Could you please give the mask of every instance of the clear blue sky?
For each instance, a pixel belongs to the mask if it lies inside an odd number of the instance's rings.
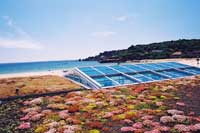
[[[200,19],[199,15],[200,5],[200,0],[2,0],[0,3],[0,63],[7,62],[20,62],[29,61],[75,59],[95,55],[102,51],[127,48],[132,44],[139,44],[163,41],[168,40],[174,40],[184,38],[188,39],[195,38],[200,38]]]

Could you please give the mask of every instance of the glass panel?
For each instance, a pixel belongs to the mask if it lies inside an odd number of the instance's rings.
[[[99,67],[94,67],[97,69],[107,75],[112,74],[119,74],[119,72],[113,70],[107,67],[101,66],[97,66]]]
[[[175,70],[164,70],[166,71],[161,71],[158,73],[162,73],[167,75],[171,77],[171,78],[175,78],[187,76],[190,76],[190,74],[189,74]]]
[[[168,66],[167,68],[160,65],[151,63],[152,64],[148,64],[146,65],[154,67],[154,70],[161,70],[169,68]]]
[[[122,75],[117,75],[119,76],[109,76],[110,78],[116,81],[121,84],[129,84],[136,83],[138,82],[127,77]]]
[[[80,70],[89,76],[96,76],[103,75],[103,74],[95,70],[90,67],[82,67],[84,68],[79,68]]]
[[[144,73],[139,73],[147,77],[150,77],[152,79],[157,80],[161,80],[168,79],[160,75],[150,72],[142,72]]]
[[[99,83],[102,87],[113,86],[114,86],[117,84],[115,83],[111,80],[108,78],[104,76],[100,77],[92,78]]]
[[[136,72],[147,71],[147,70],[133,65],[130,65],[126,64],[128,65],[124,65],[122,66],[128,67],[128,68],[133,70],[133,72]]]
[[[152,79],[148,78],[143,75],[139,74],[128,74],[131,76],[137,79],[138,79],[143,82],[154,81]]]
[[[162,63],[159,63],[155,65],[159,66],[164,69],[168,69],[173,68],[167,65]]]
[[[164,63],[159,63],[161,64],[169,66],[173,68],[179,68],[188,67],[188,65],[178,63],[174,62],[162,62]]]
[[[189,65],[179,63],[175,62],[168,62],[171,64],[181,67],[188,67]]]
[[[159,70],[159,68],[154,66],[152,66],[148,64],[137,64],[137,66],[142,67],[146,69],[153,70]]]
[[[189,68],[185,68],[182,70],[189,72],[191,72],[195,74],[200,74],[200,69],[199,68],[191,67]]]
[[[111,66],[112,68],[117,70],[121,72],[128,73],[132,73],[134,72],[130,70],[120,66]]]

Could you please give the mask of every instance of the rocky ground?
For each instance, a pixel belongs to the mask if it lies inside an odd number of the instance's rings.
[[[27,99],[28,100],[18,100],[4,104],[0,107],[2,121],[0,123],[0,127],[6,127],[0,129],[0,132],[16,132],[55,133],[63,133],[84,132],[97,133],[101,132],[110,133],[122,132],[151,133],[166,133],[170,132],[174,133],[183,132],[200,132],[200,96],[199,98],[200,90],[200,77],[192,77],[190,78],[173,80],[137,85],[127,86],[107,89],[95,90],[87,90],[69,93],[65,95],[51,96]]]

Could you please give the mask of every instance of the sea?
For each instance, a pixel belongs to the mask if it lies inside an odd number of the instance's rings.
[[[76,67],[89,66],[93,66],[102,65],[102,64],[96,61],[85,61],[71,60],[68,60],[64,61],[52,61],[34,62],[16,63],[1,63],[0,66],[0,74],[11,74],[16,73],[33,72],[47,71],[58,70],[65,70],[70,69]],[[115,63],[106,63],[106,65],[110,65]]]

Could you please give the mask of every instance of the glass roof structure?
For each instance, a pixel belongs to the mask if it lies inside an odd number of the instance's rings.
[[[175,62],[161,62],[163,63],[159,63],[137,64],[124,64],[120,65],[104,66],[97,66],[79,67],[75,68],[67,73],[66,77],[80,84],[89,89],[95,89],[106,88],[125,85],[137,84],[151,82],[165,80],[180,78],[186,77],[187,76],[191,76],[200,74],[200,68],[195,67]]]

